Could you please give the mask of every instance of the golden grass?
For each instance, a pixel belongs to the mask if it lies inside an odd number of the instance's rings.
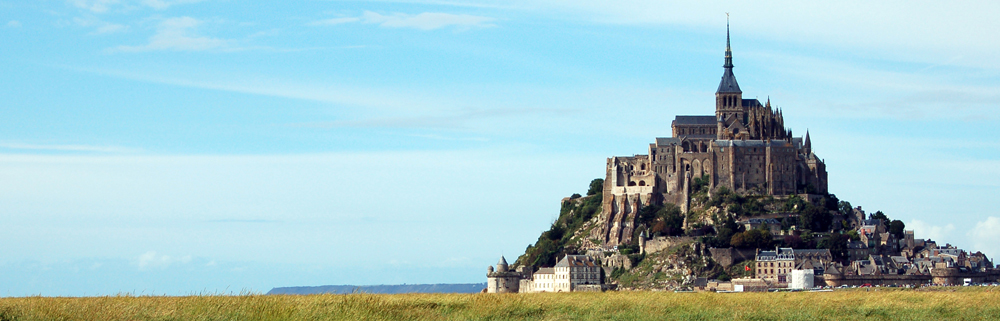
[[[0,298],[0,321],[13,320],[730,320],[971,320],[1000,320],[1000,293],[991,288],[972,288],[947,288],[921,291],[899,290],[777,293],[697,293],[641,292],[516,294],[415,294],[389,295],[358,294],[344,295],[262,295],[169,297],[149,296],[119,296],[72,298],[44,297]]]

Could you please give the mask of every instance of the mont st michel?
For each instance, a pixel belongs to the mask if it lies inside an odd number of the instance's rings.
[[[1000,45],[1000,2],[812,2],[522,1],[0,0],[0,227],[0,320],[817,320],[840,319],[917,320],[994,319],[1000,312],[996,259],[1000,252],[1000,213],[993,202],[1000,193]]]
[[[735,74],[728,24],[722,77],[715,94],[715,115],[677,115],[670,123],[671,137],[657,137],[645,154],[608,157],[605,178],[593,180],[585,197],[577,194],[562,200],[562,210],[557,221],[510,266],[504,257],[487,271],[487,292],[597,292],[615,289],[727,291],[756,291],[868,286],[917,287],[924,285],[961,285],[997,283],[1000,272],[982,252],[963,250],[941,240],[921,239],[900,220],[892,220],[880,211],[868,214],[860,206],[856,207],[828,192],[828,175],[824,161],[815,153],[810,135],[796,136],[785,124],[782,111],[773,107],[769,98],[764,101],[744,97]]]

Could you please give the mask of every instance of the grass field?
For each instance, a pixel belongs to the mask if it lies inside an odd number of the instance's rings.
[[[737,319],[745,320],[1000,320],[1000,294],[999,289],[974,287],[909,290],[898,290],[777,293],[701,293],[633,292],[535,294],[426,294],[382,295],[363,294],[289,296],[279,295],[199,296],[172,297],[152,296],[122,296],[67,298],[44,297],[0,298],[0,320],[721,320]]]

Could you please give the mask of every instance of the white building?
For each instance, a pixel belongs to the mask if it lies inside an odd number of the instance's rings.
[[[520,288],[521,292],[562,292],[585,291],[601,291],[601,283],[600,274],[601,268],[592,257],[585,255],[567,255],[552,268],[541,268],[533,274],[530,280],[528,279],[521,281]]]
[[[814,269],[805,269],[803,270],[791,270],[791,281],[788,288],[795,289],[810,289],[814,287]]]

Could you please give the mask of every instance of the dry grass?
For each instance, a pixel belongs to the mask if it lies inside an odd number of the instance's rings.
[[[120,296],[73,298],[31,297],[0,299],[0,321],[11,320],[662,320],[666,319],[687,320],[850,320],[857,319],[890,320],[1000,320],[1000,293],[991,288],[946,288],[920,291],[908,290],[850,291],[799,293],[689,293],[633,292],[542,294],[431,294],[375,295],[370,294],[289,296],[279,295],[200,296],[174,297],[140,296]]]

